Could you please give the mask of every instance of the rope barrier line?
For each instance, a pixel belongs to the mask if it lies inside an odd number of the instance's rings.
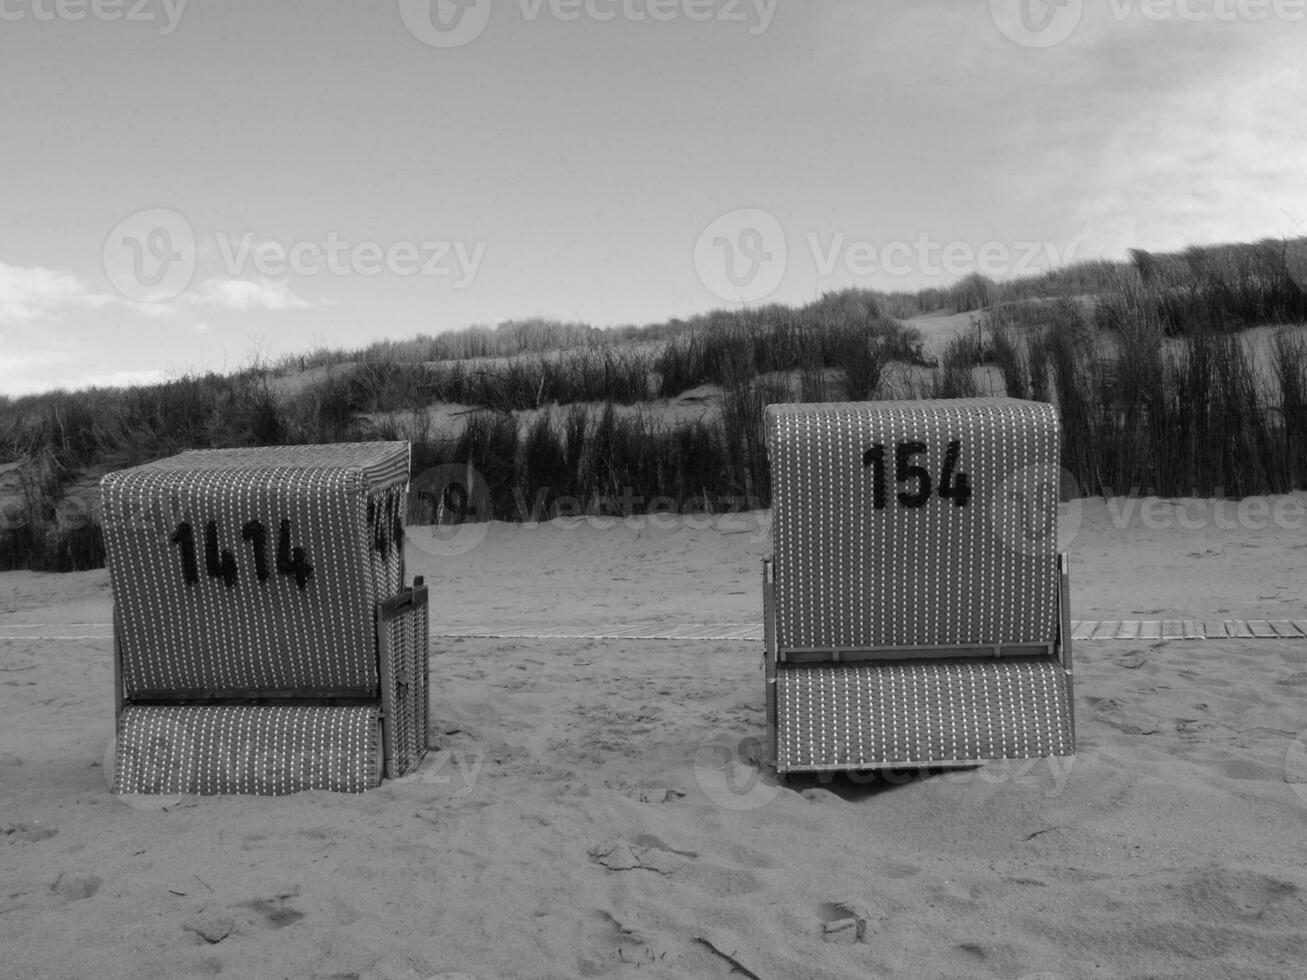
[[[1307,620],[1233,620],[1211,621],[1182,620],[1168,621],[1109,620],[1105,621],[1072,621],[1072,640],[1084,642],[1117,641],[1252,638],[1307,640]],[[537,633],[483,630],[464,630],[432,633],[432,638],[543,639],[616,639],[758,641],[763,638],[763,626],[759,624],[693,624],[681,626],[634,626],[612,629],[606,628],[586,633]]]
[[[1125,620],[1072,621],[1072,642],[1129,641],[1158,641],[1196,639],[1266,639],[1307,640],[1307,619],[1299,620]],[[429,634],[432,639],[491,639],[700,640],[754,642],[763,640],[763,625],[758,623],[637,624],[602,625],[589,631],[523,632],[485,627],[469,627],[433,631]],[[111,623],[74,623],[70,624],[0,624],[0,640],[112,640]],[[74,627],[93,628],[95,632],[73,633],[50,632]]]

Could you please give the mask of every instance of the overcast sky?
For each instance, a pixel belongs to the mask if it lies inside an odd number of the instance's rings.
[[[0,137],[4,166],[0,252],[0,393],[19,394],[60,384],[121,383],[238,367],[262,357],[535,316],[607,325],[650,322],[745,302],[801,302],[844,285],[896,290],[946,284],[973,268],[997,278],[1126,250],[1307,234],[1306,20],[1301,0],[864,0],[365,0],[341,4],[220,0],[0,0]]]

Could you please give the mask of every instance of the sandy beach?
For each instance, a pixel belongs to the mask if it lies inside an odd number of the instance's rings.
[[[755,765],[764,731],[761,643],[750,640],[583,639],[619,626],[760,623],[759,560],[771,550],[766,513],[700,519],[571,520],[536,526],[482,525],[455,539],[412,528],[407,566],[432,586],[433,630],[442,634],[518,633],[550,638],[433,637],[431,747],[421,772],[363,795],[125,800],[109,794],[102,766],[112,727],[108,573],[0,574],[0,973],[12,978],[561,978],[588,977],[933,978],[1300,977],[1307,958],[1307,872],[1299,843],[1307,825],[1307,740],[1303,740],[1307,639],[1100,640],[1075,645],[1078,755],[938,774],[794,780],[783,787]],[[1064,543],[1071,555],[1074,620],[1307,620],[1302,572],[1307,494],[1242,507],[1210,501],[1080,500],[1063,509]]]

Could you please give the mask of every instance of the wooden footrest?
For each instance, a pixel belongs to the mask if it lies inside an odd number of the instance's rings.
[[[1074,754],[1074,740],[1068,676],[1053,656],[957,662],[781,666],[776,675],[777,747],[777,773],[909,767]]]

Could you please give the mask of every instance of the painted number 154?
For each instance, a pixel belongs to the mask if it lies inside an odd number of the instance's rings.
[[[894,446],[895,481],[902,487],[896,494],[896,499],[901,506],[914,509],[925,506],[933,493],[946,500],[952,500],[956,507],[966,506],[971,499],[972,489],[968,474],[956,472],[961,450],[960,439],[948,442],[937,485],[932,478],[932,474],[917,458],[927,453],[928,447],[923,441],[901,441]],[[873,508],[883,511],[887,506],[886,446],[878,443],[864,451],[862,461],[864,468],[871,468],[873,483]]]

